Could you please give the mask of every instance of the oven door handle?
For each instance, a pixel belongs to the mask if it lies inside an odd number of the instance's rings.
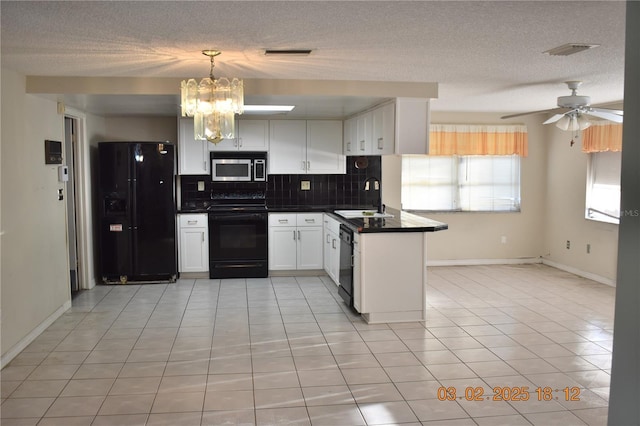
[[[221,214],[213,214],[209,213],[209,220],[216,220],[235,221],[258,220],[264,220],[264,214],[260,213],[243,213]]]

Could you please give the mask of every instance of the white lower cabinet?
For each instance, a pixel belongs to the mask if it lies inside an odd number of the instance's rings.
[[[269,270],[308,270],[323,269],[323,230],[322,213],[269,213]]]
[[[178,214],[178,233],[179,237],[178,242],[179,272],[206,272],[209,270],[208,247],[208,219],[207,214],[193,214]]]
[[[426,297],[426,238],[424,233],[400,232],[354,234],[354,306],[367,323],[377,323],[423,321],[425,317]]]
[[[327,214],[324,214],[323,223],[324,221],[324,270],[334,282],[337,285],[339,285],[340,257],[340,241],[339,236],[340,222]]]

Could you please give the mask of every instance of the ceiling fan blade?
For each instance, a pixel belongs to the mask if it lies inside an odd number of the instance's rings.
[[[552,109],[533,111],[502,116],[501,119],[505,119],[518,117],[521,116],[534,114],[545,113],[559,112],[568,111],[568,109],[564,108],[554,108]]]
[[[619,110],[604,108],[590,107],[590,111],[607,112],[608,112],[619,115],[624,115],[624,111],[623,110]]]
[[[565,114],[555,114],[550,118],[542,123],[543,124],[549,124],[554,123],[561,119],[561,118],[565,116]]]
[[[584,112],[584,114],[597,117],[618,123],[622,123],[624,118],[620,115],[615,114],[608,111],[607,112],[592,110],[591,110],[587,112]]]

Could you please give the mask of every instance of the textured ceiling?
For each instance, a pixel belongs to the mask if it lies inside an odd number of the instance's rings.
[[[591,95],[594,105],[620,101],[623,95],[625,4],[621,1],[490,1],[337,1],[321,2],[301,1],[279,2],[263,1],[157,2],[153,1],[59,2],[4,1],[0,2],[2,66],[29,76],[68,76],[205,77],[209,70],[208,60],[199,51],[215,47],[224,52],[216,60],[216,75],[247,78],[430,82],[439,83],[439,97],[431,103],[434,111],[480,111],[517,112],[553,108],[557,96],[570,94],[562,81],[583,80],[580,94]],[[568,42],[601,44],[598,48],[567,57],[549,56],[541,53]],[[264,48],[314,48],[311,56],[284,58],[263,56]],[[85,97],[83,101],[89,105],[96,102]],[[142,100],[134,107],[145,109]]]

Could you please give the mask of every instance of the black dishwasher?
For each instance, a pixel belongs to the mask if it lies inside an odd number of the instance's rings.
[[[340,258],[339,281],[339,294],[349,307],[353,307],[353,231],[344,225],[340,225],[339,235],[340,239]]]

